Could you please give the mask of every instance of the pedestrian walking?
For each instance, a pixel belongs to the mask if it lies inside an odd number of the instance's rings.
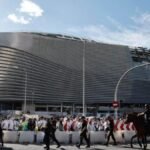
[[[108,134],[107,141],[105,145],[107,145],[108,146],[110,138],[111,136],[113,140],[114,141],[114,145],[117,145],[116,140],[114,136],[114,132],[113,134],[114,130],[114,122],[112,118],[112,117],[109,116],[108,119],[109,123],[109,127]]]
[[[50,139],[51,137],[53,141],[56,142],[57,146],[58,149],[61,145],[58,140],[57,140],[55,135],[56,127],[56,120],[53,118],[51,118],[50,122],[49,126],[50,124]]]
[[[1,126],[1,122],[0,125],[0,140],[2,148],[4,144],[3,141],[3,130]]]
[[[44,132],[45,133],[44,136],[43,142],[44,142],[46,146],[44,148],[47,150],[51,149],[49,148],[50,142],[50,128],[51,130],[50,125],[50,121],[48,119]]]
[[[149,104],[145,104],[144,118],[144,125],[146,130],[144,131],[146,131],[146,135],[149,134],[150,134],[150,108]]]
[[[86,121],[84,116],[83,115],[81,119],[82,123],[82,124],[80,136],[80,142],[77,146],[79,149],[81,144],[82,144],[83,140],[84,138],[87,144],[86,148],[89,148],[90,146],[90,142],[87,136],[87,131],[88,133],[87,126],[87,121]]]

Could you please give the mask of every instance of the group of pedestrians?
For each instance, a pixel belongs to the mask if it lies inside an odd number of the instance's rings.
[[[114,144],[116,144],[115,137],[114,139],[113,133],[114,125],[113,120],[109,119],[112,117],[105,118],[105,120],[103,123],[103,124],[104,127],[102,127],[97,126],[101,124],[99,119],[92,118],[90,119],[83,116],[82,117],[70,118],[53,118],[47,119],[43,117],[40,117],[37,121],[34,117],[33,119],[29,118],[28,120],[24,117],[23,116],[20,120],[20,123],[18,119],[11,120],[13,119],[3,119],[0,126],[0,141],[2,144],[3,147],[3,130],[10,130],[10,131],[18,129],[25,131],[29,130],[30,131],[43,131],[44,133],[44,137],[43,142],[44,142],[46,146],[45,147],[46,150],[49,150],[50,140],[51,138],[57,144],[57,148],[59,148],[61,145],[57,139],[56,140],[55,132],[57,129],[61,131],[80,131],[80,142],[76,145],[79,149],[84,139],[86,142],[86,148],[89,148],[90,146],[90,139],[88,135],[89,131],[95,131],[108,129],[105,131],[108,132],[107,144],[108,146],[110,135],[114,140]],[[12,123],[10,126],[9,123]]]
[[[21,117],[17,119],[15,118],[6,118],[2,119],[1,124],[1,126],[3,130],[14,131],[44,131],[45,127],[46,127],[47,119],[46,117],[33,118],[28,118],[24,116]],[[82,121],[81,117],[75,117],[69,116],[67,117],[59,117],[55,118],[56,126],[57,130],[62,131],[80,131],[81,129]],[[103,131],[106,129],[109,124],[109,122],[107,118],[105,117],[101,118],[91,117],[86,117],[87,125],[87,130],[90,131]]]
[[[45,130],[44,142],[46,146],[44,148],[47,150],[49,150],[50,140],[51,137],[53,141],[56,142],[57,146],[58,149],[60,146],[61,146],[57,139],[56,139],[55,135],[56,127],[56,123],[54,119],[52,118],[48,120],[47,123]],[[83,139],[85,140],[87,144],[86,148],[89,148],[90,146],[90,142],[87,132],[88,132],[87,127],[87,122],[85,117],[83,115],[81,118],[81,125],[82,123],[81,127],[80,136],[80,141],[78,145],[77,143],[77,147],[80,148],[81,143],[82,145]]]
[[[1,122],[1,126],[3,130],[14,131],[34,131],[36,130],[41,131],[45,128],[46,124],[46,118],[42,117],[38,118],[40,119],[32,118],[28,118],[24,116],[22,116],[19,118],[7,117],[3,118]]]
[[[84,116],[80,119],[82,120],[82,125],[80,135],[80,143],[76,146],[79,148],[81,147],[79,146],[83,143],[82,142],[84,138],[87,144],[86,148],[89,148],[90,146],[90,141],[88,136],[87,123],[86,118]],[[106,145],[108,146],[110,138],[111,136],[114,142],[114,145],[117,145],[116,138],[115,140],[114,133],[114,122],[112,117],[110,116],[106,119],[109,123],[109,125],[107,125],[106,130],[107,133],[108,131],[107,136],[107,140],[105,144]]]
[[[76,145],[79,149],[82,144],[83,142],[83,138],[86,142],[86,148],[90,148],[90,138],[88,133],[91,131],[105,131],[106,135],[106,141],[105,145],[107,145],[108,146],[110,138],[110,136],[113,140],[115,146],[117,143],[114,135],[115,125],[113,117],[109,116],[104,118],[94,118],[96,117],[87,118],[83,116],[81,117],[74,117],[54,118],[52,117],[49,119],[42,117],[38,119],[34,118],[28,118],[28,119],[23,116],[19,119],[6,118],[1,121],[0,128],[0,140],[2,147],[3,145],[3,130],[7,130],[14,131],[12,130],[19,131],[19,130],[26,131],[43,131],[44,133],[44,137],[43,142],[44,142],[46,146],[44,148],[47,150],[49,150],[50,140],[51,138],[57,145],[58,149],[61,145],[57,139],[56,140],[55,132],[56,130],[63,131],[80,131],[80,142]],[[143,111],[145,123],[144,121],[145,127],[148,131],[149,130],[150,120],[150,107],[149,105],[145,105],[145,110],[144,113]]]

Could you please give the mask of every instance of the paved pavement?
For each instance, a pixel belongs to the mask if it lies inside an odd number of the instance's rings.
[[[0,150],[44,150],[44,145],[40,145],[28,144],[6,144],[5,143],[4,148],[1,148],[0,146]],[[103,145],[91,145],[91,147],[89,148],[85,148],[85,146],[84,145],[79,148],[82,150],[133,150],[132,147],[131,149],[129,144],[125,144],[127,145],[119,145],[115,146],[111,145],[107,146]],[[80,150],[74,145],[63,145],[59,148],[56,148],[56,145],[51,145],[50,148],[50,150]],[[139,150],[142,149],[138,146],[140,145],[134,144],[134,150],[137,150],[135,149]],[[148,146],[147,150],[150,150],[150,144],[148,144]]]

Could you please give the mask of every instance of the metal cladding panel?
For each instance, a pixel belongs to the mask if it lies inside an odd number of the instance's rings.
[[[31,101],[43,103],[59,103],[63,102],[78,103],[82,104],[82,83],[83,79],[82,68],[84,43],[85,45],[85,100],[87,104],[98,103],[111,103],[114,97],[114,93],[115,87],[119,79],[124,72],[135,65],[132,60],[129,47],[125,46],[113,45],[86,41],[62,38],[55,35],[45,35],[33,33],[0,33],[0,101],[23,101],[26,93],[27,101]],[[119,86],[118,99],[120,99],[127,103],[132,103],[136,102],[143,103],[145,99],[148,99],[149,79],[149,74],[144,67],[141,72],[140,70],[130,72],[123,80]],[[141,86],[137,85],[136,79]],[[140,93],[141,89],[144,93]]]
[[[132,93],[133,93],[131,96],[131,103],[149,103],[150,101],[149,102],[150,98],[150,93],[149,95],[150,91],[150,81],[144,80],[146,81],[142,80],[135,80],[133,83]]]
[[[75,68],[73,69],[81,70],[82,64],[81,66],[82,60],[82,56],[83,42],[79,41],[69,40],[65,40],[62,38],[58,38],[54,37],[35,34],[25,33],[0,33],[0,45],[5,46],[6,46],[22,50],[38,56],[45,59],[49,60],[55,63],[63,65],[66,67]]]
[[[10,101],[8,100],[17,101],[23,101],[25,96],[25,83],[27,92],[26,90],[27,101],[32,101],[34,95],[34,102],[50,102],[54,103],[67,102],[80,102],[82,98],[82,77],[81,73],[82,65],[82,52],[83,42],[76,42],[72,40],[67,40],[56,38],[42,36],[33,34],[25,33],[0,33],[0,45],[2,46],[0,49],[0,67],[1,76],[0,80],[2,84],[0,86],[0,100]],[[31,40],[26,40],[29,38]]]
[[[33,95],[34,93],[34,102],[59,102],[63,101],[63,102],[67,101],[72,102],[72,101],[76,102],[81,96],[80,92],[81,90],[81,74],[80,72],[55,63],[50,61],[45,60],[39,57],[38,57],[26,52],[14,49],[6,48],[0,48],[0,53],[1,57],[0,64],[1,67],[0,72],[1,72],[0,79],[1,82],[0,87],[0,100],[8,100],[6,101],[13,100],[13,101],[20,100],[24,101],[25,91],[25,85],[27,90],[26,94],[27,98],[28,101],[32,101]]]
[[[94,44],[87,43],[86,50],[86,99],[89,103],[92,102],[98,103],[101,101],[105,102],[109,102],[113,101],[115,88],[118,81],[121,76],[126,70],[132,66],[132,61],[130,56],[129,58],[129,48],[124,46],[120,46],[96,43],[97,44],[93,43]],[[129,99],[129,94],[131,95],[131,90],[130,92],[131,84],[122,84],[121,83],[120,88],[125,87],[126,89],[123,94],[129,93],[125,98]],[[126,78],[123,80],[128,81]],[[118,97],[119,99],[119,94]]]

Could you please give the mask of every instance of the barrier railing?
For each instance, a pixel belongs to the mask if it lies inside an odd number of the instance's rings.
[[[36,143],[38,144],[43,143],[44,133],[45,132],[37,131],[39,132],[29,131],[4,131],[4,135],[3,139],[5,143]],[[79,143],[80,137],[80,132],[74,131],[76,132],[68,132],[60,131],[56,131],[55,135],[59,142],[63,144],[75,144]],[[104,131],[90,131],[88,137],[89,135],[91,144],[105,143],[107,139],[106,132]],[[116,139],[117,143],[129,143],[131,138],[135,133],[135,131],[129,131],[123,130],[125,131],[118,131],[114,132],[114,135]],[[111,138],[110,140],[110,144],[112,142]]]

